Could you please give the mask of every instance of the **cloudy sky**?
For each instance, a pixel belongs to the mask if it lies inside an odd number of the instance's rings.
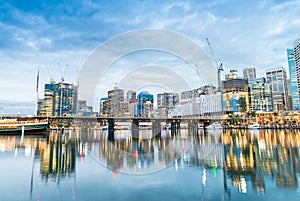
[[[241,70],[246,67],[252,66],[256,67],[258,76],[263,76],[266,68],[282,66],[287,68],[286,49],[292,47],[295,40],[300,37],[300,1],[260,0],[224,0],[208,1],[204,0],[186,1],[160,1],[156,0],[126,1],[106,1],[78,0],[70,1],[48,0],[50,1],[32,0],[22,1],[14,0],[6,1],[0,0],[0,113],[24,113],[33,114],[35,110],[35,91],[37,70],[40,69],[40,86],[39,97],[43,96],[42,85],[52,78],[58,81],[63,76],[67,82],[77,83],[77,76],[88,57],[100,45],[115,36],[133,30],[149,28],[170,30],[184,35],[199,45],[207,54],[211,56],[206,40],[208,37],[212,47],[215,58],[221,60],[225,68],[223,75],[231,69],[238,69],[241,76]],[[123,65],[124,69],[112,67],[105,77],[100,85],[113,86],[113,82],[123,79],[117,75],[123,75],[129,70],[126,65],[136,56],[142,58],[146,56],[135,54],[119,60],[115,65]],[[160,60],[170,60],[169,65],[175,60],[164,54],[159,55],[155,52],[147,52],[151,57]],[[144,64],[139,62],[140,67],[152,64],[147,59]],[[161,65],[165,66],[169,64],[167,62]],[[191,83],[193,88],[193,77]],[[115,77],[110,77],[113,73]]]

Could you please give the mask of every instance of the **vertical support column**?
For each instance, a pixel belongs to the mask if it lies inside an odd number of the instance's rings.
[[[190,121],[192,122],[188,122],[188,129],[189,135],[197,135],[198,133],[198,122],[196,121]]]
[[[114,141],[114,134],[115,128],[114,130],[115,122],[113,119],[110,119],[108,122],[108,140],[110,141]]]
[[[139,137],[139,122],[138,121],[134,121],[133,119],[131,127],[132,129],[132,138],[134,139],[138,139]]]
[[[205,121],[203,123],[203,129],[205,129],[208,125],[209,127],[210,121],[209,120]]]
[[[161,122],[159,121],[155,121],[153,122],[152,123],[152,137],[157,138],[155,137],[160,138],[161,138]]]
[[[175,134],[175,136],[180,133],[180,122],[171,122],[171,135],[174,136]]]
[[[21,139],[20,143],[23,144],[24,138],[25,129],[23,125],[22,128]]]

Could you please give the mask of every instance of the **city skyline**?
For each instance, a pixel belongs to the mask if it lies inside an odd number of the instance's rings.
[[[34,1],[26,3],[12,1],[1,4],[0,27],[1,31],[0,48],[0,54],[3,59],[0,65],[1,75],[0,90],[1,94],[0,103],[1,113],[20,113],[34,114],[36,100],[35,87],[37,69],[40,69],[40,87],[52,77],[58,82],[63,75],[67,83],[76,83],[76,76],[87,56],[98,46],[105,41],[118,34],[135,29],[151,28],[171,30],[184,35],[194,41],[211,57],[209,49],[205,39],[209,38],[216,59],[220,59],[224,63],[225,72],[222,73],[222,78],[230,69],[236,69],[241,73],[243,68],[256,66],[258,77],[265,75],[265,69],[273,67],[284,67],[288,72],[288,64],[286,56],[286,49],[293,48],[293,42],[300,37],[298,30],[299,24],[300,1],[256,1],[252,2],[226,1],[202,2],[197,1],[185,2],[177,2],[131,1],[130,3],[117,1],[98,4],[91,1],[79,2],[71,4],[55,1],[46,4],[39,1]],[[119,80],[123,74],[131,70],[126,67],[121,70],[117,67],[132,64],[130,59],[126,58],[109,71],[106,78],[108,80],[114,75],[114,81],[104,81],[110,88],[114,82]],[[160,56],[156,53],[151,53],[160,60],[166,60],[161,65],[170,66],[178,62],[178,58],[165,59],[164,55]],[[194,72],[188,69],[184,76],[188,77]],[[195,87],[196,78],[191,76],[191,82]],[[179,63],[176,68],[182,68],[183,64]],[[43,92],[41,89],[38,96],[42,97]],[[148,64],[150,60],[145,60],[144,65]],[[144,59],[142,55],[139,59]]]

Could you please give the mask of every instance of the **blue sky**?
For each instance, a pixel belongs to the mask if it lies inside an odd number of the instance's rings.
[[[4,1],[0,0],[0,103],[1,113],[14,113],[18,112],[32,114],[34,110],[35,96],[35,85],[37,69],[40,69],[40,87],[52,77],[57,81],[61,78],[60,73],[67,64],[65,78],[67,82],[76,82],[76,77],[83,63],[93,50],[105,41],[118,34],[136,29],[151,28],[171,30],[184,35],[194,41],[210,55],[209,49],[205,39],[208,37],[211,43],[215,57],[223,62],[225,69],[222,76],[231,69],[238,69],[241,76],[241,70],[246,67],[253,66],[257,68],[257,74],[263,76],[266,68],[282,66],[287,68],[286,49],[291,48],[294,41],[300,37],[300,1],[279,1],[259,0],[249,1],[227,0],[208,1],[204,0],[186,1],[157,1],[153,0],[135,1],[93,1],[89,0],[83,1],[76,0],[72,1],[46,1],[34,0],[20,1],[16,0]],[[120,78],[117,77],[106,84],[112,86]],[[43,96],[41,88],[39,96]]]

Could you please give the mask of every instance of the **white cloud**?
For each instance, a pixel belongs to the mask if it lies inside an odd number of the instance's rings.
[[[27,12],[19,8],[9,7],[10,11],[5,19],[0,21],[0,51],[1,59],[0,70],[7,73],[1,74],[1,93],[11,100],[17,99],[16,90],[28,101],[34,96],[35,76],[39,65],[41,69],[41,85],[50,79],[44,65],[48,65],[56,81],[60,76],[57,67],[58,61],[63,65],[68,64],[66,80],[75,83],[76,75],[89,53],[105,40],[117,34],[134,29],[145,28],[161,28],[179,32],[196,42],[204,49],[209,52],[205,38],[209,37],[216,59],[221,59],[226,70],[223,74],[232,68],[238,69],[241,73],[242,68],[249,66],[256,66],[259,73],[264,76],[264,68],[279,66],[287,67],[286,54],[286,48],[291,48],[294,40],[299,37],[300,17],[300,1],[287,1],[283,3],[276,3],[272,1],[257,1],[233,3],[226,0],[206,2],[142,2],[128,5],[118,1],[117,6],[110,3],[97,4],[91,1],[85,1],[81,3],[54,5],[50,8],[46,7],[41,11]],[[127,67],[113,71],[119,75],[126,74]],[[114,82],[111,76],[104,80],[110,88]],[[5,87],[8,80],[17,84],[11,86],[10,91]],[[174,41],[169,41],[173,46],[179,45]],[[24,90],[18,90],[24,86]],[[118,62],[127,65],[128,63]]]

